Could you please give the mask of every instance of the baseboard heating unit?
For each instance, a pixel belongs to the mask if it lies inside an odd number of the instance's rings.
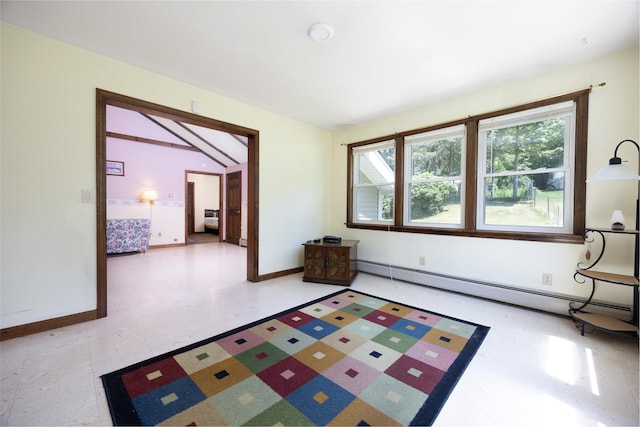
[[[375,275],[401,281],[454,292],[534,309],[568,316],[569,302],[573,301],[581,303],[587,299],[568,295],[506,285],[471,279],[463,278],[420,270],[382,264],[368,261],[358,260],[357,264],[359,272]],[[588,308],[590,312],[612,316],[627,321],[631,319],[631,307],[593,300]]]

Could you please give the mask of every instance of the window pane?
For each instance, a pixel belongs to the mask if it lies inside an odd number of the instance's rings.
[[[409,218],[411,222],[424,223],[460,224],[461,218],[461,181],[437,181],[410,185],[411,199]]]
[[[377,184],[393,182],[395,177],[394,171],[395,155],[395,148],[387,148],[383,149],[357,154],[358,160],[359,183],[373,183]]]
[[[381,212],[380,216],[382,220],[393,220],[394,216],[394,186],[387,186],[387,188],[382,188]]]
[[[373,186],[361,187],[357,189],[356,198],[356,217],[358,221],[368,221],[393,220],[394,204],[394,185],[386,185],[384,186]]]
[[[548,173],[491,177],[485,178],[484,187],[484,212],[485,224],[492,225],[504,225],[538,227],[563,227],[564,223],[565,175],[562,171],[554,173]]]
[[[461,158],[462,136],[452,139],[445,139],[411,144],[412,179],[422,178],[432,176],[442,177],[461,176]]]
[[[405,224],[415,226],[461,226],[463,217],[461,201],[463,197],[462,177],[464,166],[465,133],[466,129],[465,125],[452,126],[405,137],[405,174],[407,178],[404,189],[405,199]]]
[[[361,147],[354,151],[355,190],[354,205],[355,216],[354,220],[368,222],[392,221],[394,212],[395,151],[394,140],[369,146]]]
[[[546,168],[556,168],[564,166],[565,124],[566,118],[562,117],[486,131],[486,173],[490,174],[506,171],[525,171]]]

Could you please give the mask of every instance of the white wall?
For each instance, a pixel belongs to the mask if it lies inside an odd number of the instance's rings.
[[[328,198],[331,184],[326,168],[331,153],[330,134],[310,126],[129,65],[4,23],[1,26],[2,80],[0,201],[1,243],[1,310],[0,327],[4,328],[96,309],[96,204],[81,202],[81,190],[95,191],[95,89],[100,88],[189,112],[192,100],[199,101],[202,115],[260,131],[260,178],[259,275],[301,266],[301,242],[324,232],[329,216]]]
[[[599,59],[537,77],[506,83],[433,105],[409,111],[334,133],[333,138],[332,233],[359,240],[358,259],[509,285],[573,295],[587,295],[591,285],[579,285],[572,280],[576,265],[585,251],[584,245],[503,240],[348,229],[344,225],[346,218],[346,172],[347,148],[342,145],[463,118],[582,89],[605,82],[607,86],[594,88],[590,95],[587,176],[591,176],[612,157],[615,145],[620,141],[627,138],[639,141],[639,124],[638,47]],[[636,195],[636,183],[587,184],[586,226],[608,227],[612,209],[622,209],[632,228]],[[608,244],[607,256],[603,261],[610,271],[625,274],[633,274],[633,240],[613,238]],[[595,298],[631,305],[631,289],[626,287],[600,284]],[[622,155],[630,160],[630,168],[637,167],[637,150],[630,145]],[[541,284],[542,272],[554,275],[552,288]],[[426,266],[419,266],[420,255],[426,256]]]

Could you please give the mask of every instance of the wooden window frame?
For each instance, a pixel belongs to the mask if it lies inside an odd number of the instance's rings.
[[[355,144],[349,145],[348,150],[350,153],[350,158],[353,159],[353,152],[355,148],[363,146],[379,144],[380,143],[389,143],[393,140],[394,148],[397,150],[398,141],[394,138],[388,138],[386,139],[377,139]],[[378,220],[370,222],[354,221],[352,222],[359,224],[371,224],[386,227],[390,224],[395,222],[395,216],[396,212],[395,208],[396,202],[395,198],[396,196],[396,180],[398,176],[397,170],[394,170],[394,182],[392,183],[394,187],[394,217],[393,221]],[[352,218],[355,213],[353,209],[353,194],[356,188],[361,188],[358,184],[354,182],[354,175],[350,175],[350,179],[352,191],[351,198],[349,199],[351,203],[348,208],[352,212],[348,218]],[[353,160],[348,168],[348,174],[355,174],[355,170],[353,168]]]
[[[347,151],[347,228],[378,230],[413,233],[533,241],[582,244],[585,225],[586,175],[588,118],[588,107],[590,88],[574,92],[449,122],[350,144]],[[576,103],[574,155],[573,161],[574,175],[573,221],[571,233],[530,232],[487,230],[478,230],[476,221],[477,203],[478,131],[478,121],[490,118],[560,103],[571,100]],[[464,173],[465,187],[465,195],[464,228],[404,226],[404,137],[452,126],[466,124],[466,165]],[[353,221],[353,148],[386,140],[395,140],[396,146],[394,220],[392,224],[365,224]]]

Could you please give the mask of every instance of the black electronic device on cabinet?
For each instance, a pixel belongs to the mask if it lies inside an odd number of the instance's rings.
[[[323,237],[323,243],[338,244],[342,242],[342,238],[337,236],[327,235]]]

